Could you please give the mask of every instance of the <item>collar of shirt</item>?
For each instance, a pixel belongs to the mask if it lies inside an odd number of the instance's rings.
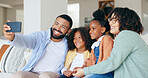
[[[101,41],[104,36],[105,35],[101,36],[98,40],[99,41],[94,42],[91,47],[91,49],[95,49],[94,48],[99,46]]]
[[[48,35],[47,40],[51,40],[51,37],[50,39],[51,35],[51,31],[52,27],[51,26],[48,30]]]

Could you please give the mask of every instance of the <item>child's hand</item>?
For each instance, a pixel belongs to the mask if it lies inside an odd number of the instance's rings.
[[[64,70],[63,74],[68,77],[72,76],[72,74],[73,72],[69,70],[65,71]]]
[[[87,58],[84,62],[83,66],[81,67],[87,67],[87,64],[90,59],[91,58]]]

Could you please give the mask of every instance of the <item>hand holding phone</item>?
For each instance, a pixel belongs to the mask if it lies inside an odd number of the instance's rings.
[[[7,30],[6,32],[21,32],[21,22],[7,22],[6,24],[10,26],[11,30]]]

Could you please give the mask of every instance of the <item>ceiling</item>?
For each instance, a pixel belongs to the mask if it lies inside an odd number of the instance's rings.
[[[23,0],[0,0],[0,4],[4,4],[12,6],[23,5]],[[71,1],[73,0],[69,0]]]
[[[0,0],[0,3],[9,5],[13,6],[18,5],[22,5],[23,4],[23,0]],[[148,3],[148,0],[144,0],[147,1]],[[73,0],[69,0],[71,1]]]
[[[14,6],[21,5],[23,5],[23,0],[0,0],[0,6],[8,8]],[[8,6],[9,6],[10,7],[8,7]]]
[[[23,0],[0,0],[0,4],[3,4],[12,6],[23,5]]]
[[[0,0],[0,5],[7,5],[12,6],[23,5],[23,0]]]

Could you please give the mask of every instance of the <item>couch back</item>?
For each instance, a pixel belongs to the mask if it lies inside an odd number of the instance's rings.
[[[141,36],[148,46],[148,34],[143,34],[145,35],[141,35]]]

